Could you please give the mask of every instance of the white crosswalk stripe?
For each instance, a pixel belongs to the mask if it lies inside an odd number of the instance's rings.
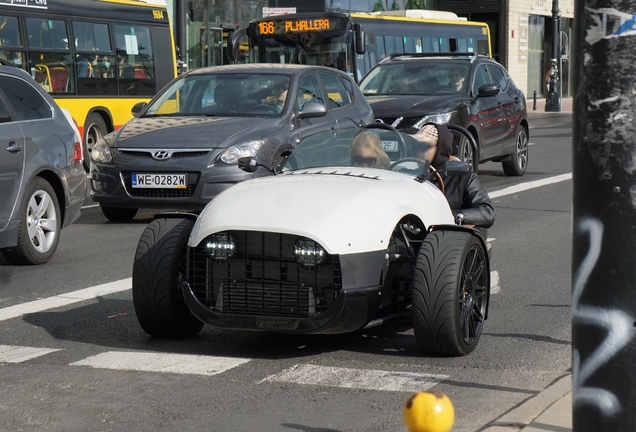
[[[89,366],[94,368],[107,369],[136,371],[202,375],[209,376],[219,374],[250,361],[251,359],[194,355],[164,353],[136,352],[109,351],[70,364],[78,366]]]
[[[41,348],[35,348],[18,346],[0,345],[0,363],[19,363],[48,354],[52,352],[59,351],[59,349]]]
[[[308,364],[301,364],[292,367],[278,374],[267,377],[262,382],[283,382],[304,385],[315,385],[333,387],[350,388],[385,391],[402,392],[414,392],[427,390],[448,377],[448,375],[440,375],[405,372],[354,369],[350,368],[320,366]]]

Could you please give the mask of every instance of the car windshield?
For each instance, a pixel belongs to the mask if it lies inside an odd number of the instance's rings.
[[[158,98],[151,102],[143,116],[181,116],[188,115],[262,117],[280,117],[285,107],[290,80],[290,76],[281,74],[211,73],[185,76],[178,79],[162,92]]]
[[[360,88],[365,95],[404,95],[408,94],[425,95],[432,95],[453,94],[466,89],[468,78],[468,65],[457,62],[442,62],[428,61],[416,62],[404,61],[397,63],[392,63],[376,66],[364,79],[360,84]]]
[[[428,162],[423,161],[423,155],[428,148],[427,143],[411,135],[391,130],[371,128],[366,129],[350,129],[319,133],[311,136],[302,141],[283,163],[281,167],[281,172],[287,172],[313,168],[334,167],[353,167],[383,169],[388,169],[414,176],[418,176],[428,169]]]

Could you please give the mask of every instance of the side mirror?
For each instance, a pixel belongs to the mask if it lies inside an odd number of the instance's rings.
[[[457,160],[458,161],[452,160],[448,160],[445,165],[445,171],[447,176],[451,177],[455,177],[463,175],[472,171],[469,164],[463,161]]]
[[[251,173],[255,172],[259,166],[256,161],[254,157],[243,157],[238,159],[238,168],[246,172]]]
[[[138,117],[140,112],[142,111],[142,109],[148,104],[145,102],[138,102],[132,107],[131,112],[134,117]]]
[[[226,47],[226,52],[229,60],[233,63],[236,61],[240,45],[240,39],[246,35],[246,29],[243,28],[234,32],[230,37],[230,39]]]
[[[317,102],[308,102],[303,105],[303,110],[298,114],[298,119],[305,118],[312,118],[321,117],[327,114],[327,110],[324,105]]]
[[[484,84],[479,87],[478,92],[478,97],[485,97],[496,96],[499,92],[501,87],[497,84]]]
[[[355,48],[356,54],[361,55],[365,53],[365,34],[363,30],[361,25],[357,23],[353,23],[353,27],[355,35]]]

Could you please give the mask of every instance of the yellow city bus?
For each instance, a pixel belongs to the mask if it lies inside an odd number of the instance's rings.
[[[271,16],[253,20],[247,28],[234,32],[228,45],[228,56],[236,62],[295,63],[321,65],[335,67],[349,73],[358,80],[372,67],[385,57],[395,53],[473,53],[491,56],[491,40],[487,23],[468,21],[450,12],[422,10],[407,10],[366,13],[307,13]]]
[[[0,0],[0,57],[24,69],[53,96],[59,106],[68,110],[76,121],[84,138],[85,160],[95,142],[105,134],[119,128],[132,117],[131,108],[136,102],[147,101],[176,76],[177,66],[174,45],[165,0]]]

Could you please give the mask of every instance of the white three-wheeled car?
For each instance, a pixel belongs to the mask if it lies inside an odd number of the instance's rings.
[[[277,170],[259,165],[258,158],[243,161],[244,169],[276,171],[275,175],[262,177],[237,184],[214,198],[199,215],[177,214],[157,216],[144,231],[137,248],[133,272],[133,300],[138,321],[148,334],[160,337],[187,337],[197,334],[204,324],[227,329],[293,333],[322,334],[350,332],[398,319],[410,319],[417,343],[426,354],[465,355],[472,351],[479,340],[487,314],[490,290],[489,258],[482,230],[457,225],[442,191],[429,180],[429,165],[411,155],[411,135],[375,128],[384,149],[393,161],[388,169],[352,167],[351,141],[361,130],[345,130],[314,135],[301,142]]]

